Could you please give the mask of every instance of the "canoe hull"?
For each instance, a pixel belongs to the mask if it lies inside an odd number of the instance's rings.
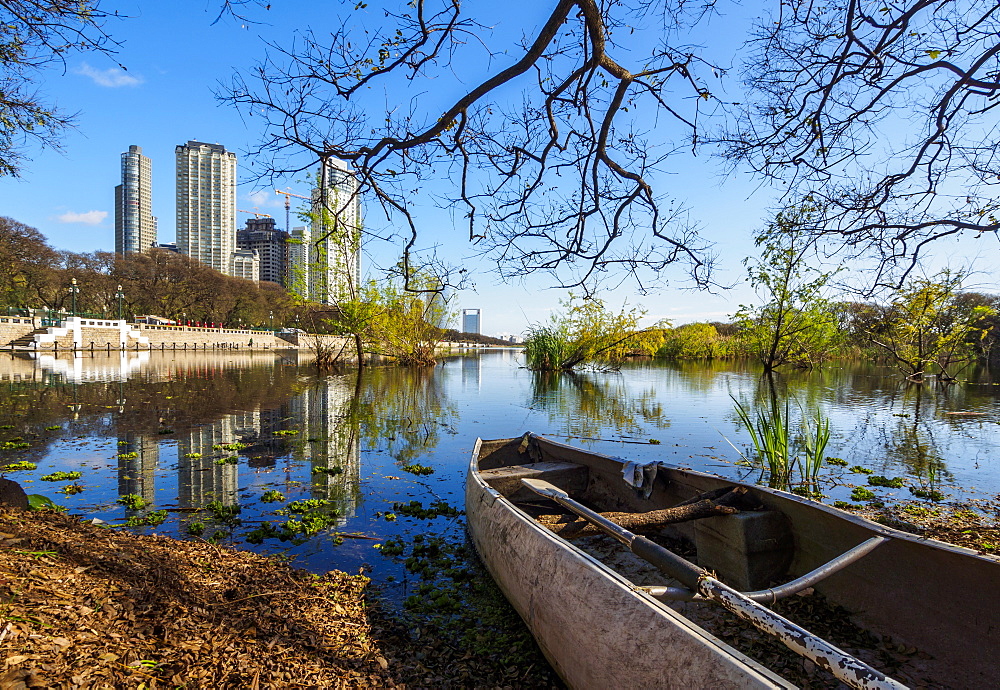
[[[699,493],[738,483],[714,475],[676,468],[661,469],[648,500],[641,497],[621,479],[622,461],[538,437],[523,438],[477,442],[466,484],[466,503],[470,533],[481,557],[507,598],[526,622],[549,661],[571,687],[781,687],[785,682],[672,610],[651,599],[618,574],[538,524],[490,486],[501,486],[509,496],[511,483],[495,474],[516,466],[586,466],[586,478],[578,491],[604,510],[642,512],[679,503]],[[919,650],[920,683],[938,687],[1000,687],[1000,666],[994,662],[1000,647],[1000,618],[994,600],[1000,589],[1000,562],[967,549],[916,537],[781,491],[744,484],[752,496],[787,523],[791,537],[784,581],[801,576],[876,534],[891,539],[859,561],[814,586],[832,603],[845,607],[859,625],[902,646]],[[710,523],[730,518],[713,518],[695,523],[682,523],[667,529],[697,544]]]
[[[597,561],[540,526],[484,482],[475,470],[469,472],[466,485],[466,510],[470,533],[477,551],[497,583],[532,632],[547,660],[571,688],[771,688],[792,686],[674,612],[662,606]],[[473,457],[474,466],[479,453],[479,444]]]

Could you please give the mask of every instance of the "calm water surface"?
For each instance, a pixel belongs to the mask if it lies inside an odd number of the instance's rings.
[[[464,518],[422,519],[400,515],[399,503],[443,501],[461,510],[464,475],[475,439],[510,437],[530,430],[627,459],[660,460],[739,478],[758,479],[758,473],[737,464],[748,438],[734,414],[731,395],[747,404],[789,395],[791,411],[821,409],[832,421],[833,437],[827,454],[845,459],[849,465],[825,469],[821,486],[826,502],[848,499],[852,485],[867,485],[866,475],[848,469],[858,464],[886,477],[904,477],[907,488],[874,490],[884,499],[913,499],[907,487],[934,487],[952,501],[995,497],[1000,491],[1000,387],[980,373],[976,383],[946,389],[902,385],[892,371],[859,364],[779,377],[771,387],[752,367],[730,363],[634,363],[614,373],[539,376],[520,368],[517,351],[494,351],[451,358],[435,368],[420,371],[392,368],[319,376],[308,366],[268,354],[216,357],[148,353],[72,358],[0,358],[0,442],[29,444],[28,449],[0,449],[0,460],[37,462],[37,470],[6,472],[32,493],[45,494],[74,513],[119,525],[134,512],[115,502],[121,494],[139,494],[171,515],[162,526],[138,530],[183,536],[190,522],[206,523],[206,538],[220,528],[202,510],[209,501],[241,506],[243,525],[224,541],[261,551],[288,553],[300,565],[314,570],[369,568],[371,576],[404,594],[408,585],[402,565],[375,549],[376,540],[346,539],[339,546],[328,532],[296,546],[273,539],[257,546],[244,543],[245,534],[285,505],[260,501],[265,492],[278,489],[288,501],[311,498],[330,500],[340,513],[340,531],[379,537],[431,533],[461,539]],[[58,470],[82,472],[82,493],[67,496],[57,491],[68,483],[43,481],[40,477]],[[433,468],[433,474],[418,477],[400,468],[411,463]],[[235,442],[245,446],[235,451],[219,448]]]

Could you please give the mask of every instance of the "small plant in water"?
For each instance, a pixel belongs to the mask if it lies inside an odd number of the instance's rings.
[[[130,510],[141,510],[149,505],[149,501],[137,494],[126,494],[120,496],[116,502],[123,505]]]
[[[868,475],[873,474],[874,470],[858,465],[850,467],[850,471],[856,473],[864,474]]]
[[[25,461],[20,461],[8,464],[4,467],[0,467],[0,471],[29,471],[37,469],[36,463]]]
[[[860,502],[863,501],[869,501],[876,498],[876,494],[872,491],[864,487],[857,487],[852,490],[851,496],[852,500]]]
[[[295,429],[290,429],[288,430],[281,430],[273,432],[273,436],[289,436],[296,435],[300,433],[300,431]]]
[[[874,486],[878,486],[890,488],[902,488],[904,485],[904,481],[902,477],[897,477],[890,479],[880,475],[872,475],[868,477],[868,484]]]
[[[0,449],[9,450],[22,450],[30,448],[30,443],[20,439],[12,439],[12,440],[0,443]]]
[[[44,481],[54,482],[59,481],[70,481],[80,479],[82,475],[80,471],[58,471],[42,476],[40,479]]]
[[[435,470],[433,468],[417,464],[408,464],[401,467],[402,470],[409,473],[420,476],[425,476],[433,474]]]
[[[825,464],[844,467],[848,465],[847,461],[841,458],[833,457],[829,457],[825,458]]]
[[[205,524],[201,522],[192,522],[187,525],[186,531],[189,535],[196,536],[200,536],[204,533],[205,529]]]
[[[59,425],[53,425],[45,427],[45,430],[49,431],[60,430],[62,427]]]
[[[218,500],[212,500],[205,507],[211,514],[214,519],[228,525],[235,526],[242,522],[236,517],[241,511],[241,506],[237,504],[231,505],[226,505]]]
[[[66,495],[74,495],[80,493],[84,491],[84,487],[78,484],[74,483],[65,486],[57,491]]]
[[[736,413],[749,433],[754,451],[754,458],[748,458],[737,449],[746,465],[758,467],[769,474],[768,485],[775,488],[790,488],[792,475],[796,465],[804,482],[814,484],[824,462],[826,448],[830,437],[830,421],[817,409],[809,422],[804,412],[798,433],[793,433],[789,411],[790,403],[787,398],[783,409],[777,403],[756,408],[754,416],[732,395]]]
[[[339,466],[324,467],[320,466],[316,466],[312,468],[311,473],[315,475],[317,474],[338,475],[343,473],[343,468]]]
[[[138,452],[128,452],[124,453],[120,453],[116,455],[120,459],[133,459],[138,457]]]
[[[261,497],[261,501],[267,503],[280,502],[285,500],[285,496],[280,491],[276,490],[269,490],[264,493]]]
[[[463,514],[443,500],[435,501],[425,508],[421,502],[415,500],[408,503],[394,503],[392,507],[395,512],[401,515],[423,519],[431,519],[439,517],[456,517]]]
[[[125,525],[130,527],[149,526],[157,526],[163,523],[166,519],[168,515],[167,510],[156,510],[141,516],[136,515],[131,517],[126,520]]]
[[[183,457],[188,458],[195,459],[199,459],[203,457],[202,453],[194,452],[190,453],[187,453],[183,455]]]
[[[945,497],[941,491],[933,489],[914,487],[910,486],[909,491],[916,497],[938,502],[943,501]]]

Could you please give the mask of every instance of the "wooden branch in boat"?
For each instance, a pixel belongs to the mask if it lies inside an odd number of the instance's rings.
[[[610,512],[600,513],[603,517],[631,531],[639,532],[656,530],[664,525],[715,516],[733,514],[740,511],[731,504],[738,501],[745,489],[737,487],[743,491],[728,491],[714,499],[704,498],[693,503],[687,503],[669,508],[642,513]],[[594,535],[601,533],[587,521],[572,515],[542,515],[536,518],[538,522],[563,538],[571,538]]]

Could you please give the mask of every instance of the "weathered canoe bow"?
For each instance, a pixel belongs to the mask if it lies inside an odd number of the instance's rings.
[[[682,586],[642,587],[537,522],[517,504],[540,498],[521,479],[538,479],[534,486],[555,485],[570,497],[602,511],[645,512],[677,505],[705,492],[741,485],[763,509],[669,525],[663,532],[688,540],[697,550],[697,564],[712,570],[723,582],[763,603],[811,585],[831,602],[847,609],[857,624],[903,648],[919,649],[919,683],[933,687],[1000,687],[1000,669],[995,660],[1000,644],[1000,620],[994,599],[1000,591],[1000,562],[972,551],[903,533],[788,493],[735,482],[709,474],[660,466],[648,499],[622,480],[623,461],[528,434],[520,438],[477,442],[466,484],[466,507],[470,533],[479,554],[499,586],[531,630],[547,659],[571,688],[650,688],[795,687],[785,680],[717,638],[658,599],[688,599],[699,594]],[[787,587],[767,588],[790,581]]]

